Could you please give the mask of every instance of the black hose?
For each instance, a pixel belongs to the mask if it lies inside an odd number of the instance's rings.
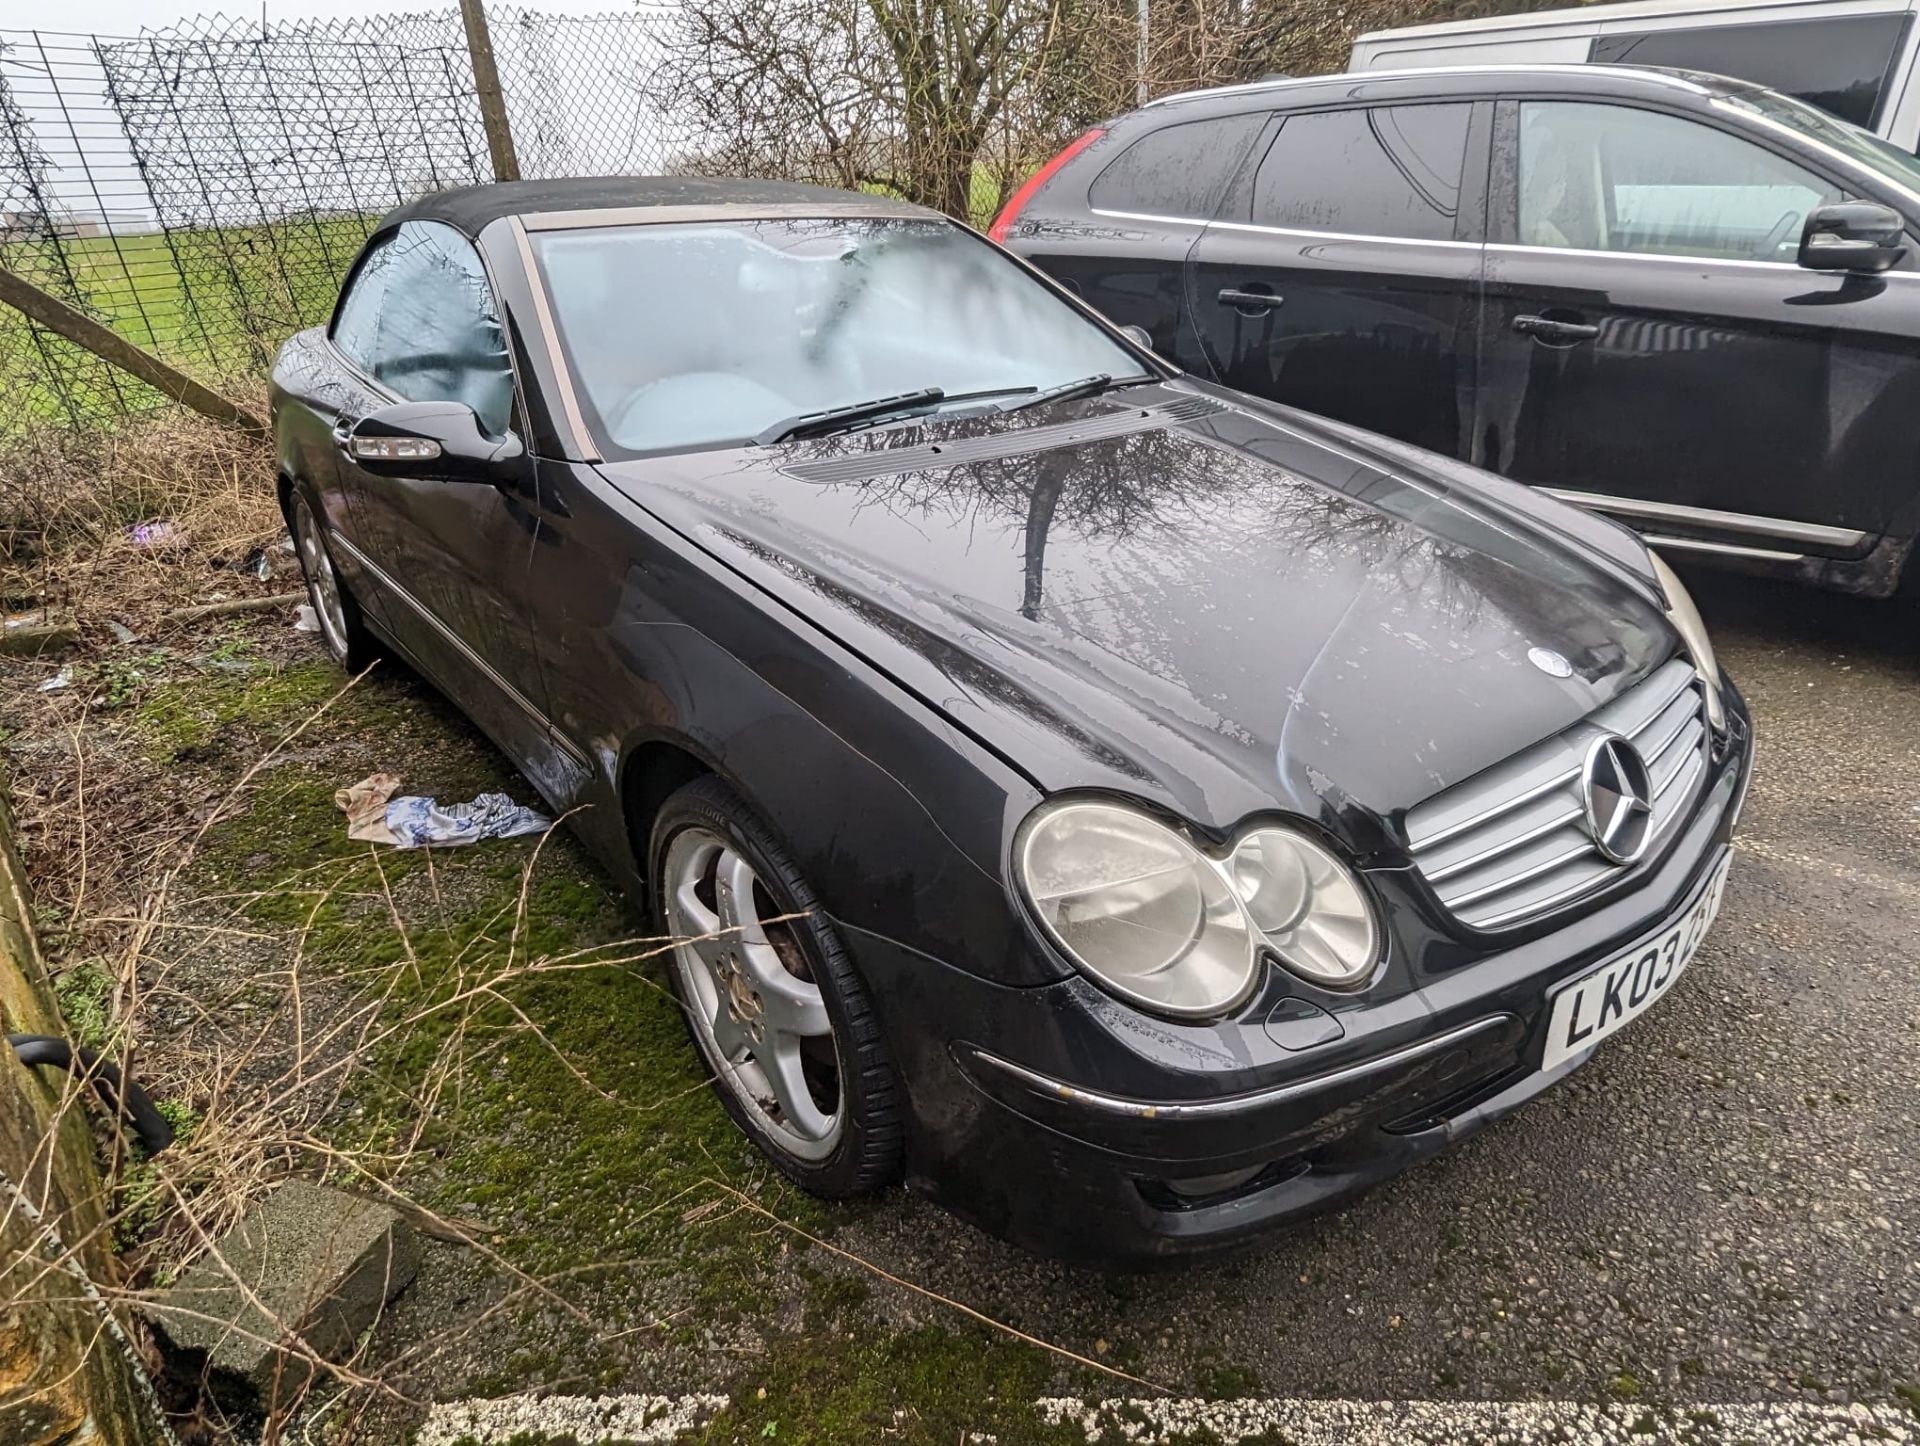
[[[125,1118],[150,1156],[172,1144],[175,1131],[138,1083],[124,1082],[119,1067],[88,1047],[72,1045],[57,1037],[29,1034],[8,1034],[7,1039],[22,1063],[29,1066],[50,1065],[84,1075],[116,1118]]]

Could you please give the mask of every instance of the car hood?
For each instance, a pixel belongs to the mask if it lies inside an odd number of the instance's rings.
[[[1050,791],[1081,786],[1120,790],[1165,804],[1205,828],[1226,829],[1250,814],[1278,808],[1317,818],[1364,852],[1393,846],[1398,812],[1580,719],[1672,655],[1678,642],[1647,587],[1617,562],[1471,483],[1472,474],[1425,469],[1353,435],[1182,381],[1008,415],[900,426],[818,442],[602,464],[605,475],[633,500],[860,653]]]

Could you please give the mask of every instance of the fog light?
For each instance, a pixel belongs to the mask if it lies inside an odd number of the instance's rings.
[[[1196,1200],[1229,1193],[1251,1182],[1265,1170],[1266,1165],[1256,1165],[1248,1168],[1209,1175],[1176,1179],[1167,1179],[1162,1182],[1169,1192],[1184,1200]]]

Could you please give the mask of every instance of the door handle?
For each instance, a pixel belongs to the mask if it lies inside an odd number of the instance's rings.
[[[1566,345],[1598,337],[1601,329],[1598,325],[1535,315],[1520,315],[1513,318],[1510,325],[1515,333],[1530,336],[1544,343]]]
[[[1284,298],[1274,293],[1226,288],[1216,293],[1219,304],[1242,308],[1254,309],[1263,313],[1283,304]]]

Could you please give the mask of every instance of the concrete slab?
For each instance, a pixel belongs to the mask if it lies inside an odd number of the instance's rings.
[[[313,1367],[302,1352],[285,1349],[296,1341],[324,1361],[343,1360],[388,1302],[413,1279],[421,1255],[417,1235],[395,1211],[378,1202],[306,1181],[288,1181],[251,1212],[170,1289],[147,1305],[147,1314],[175,1349],[202,1362],[216,1391],[263,1408],[288,1399],[304,1387]]]

